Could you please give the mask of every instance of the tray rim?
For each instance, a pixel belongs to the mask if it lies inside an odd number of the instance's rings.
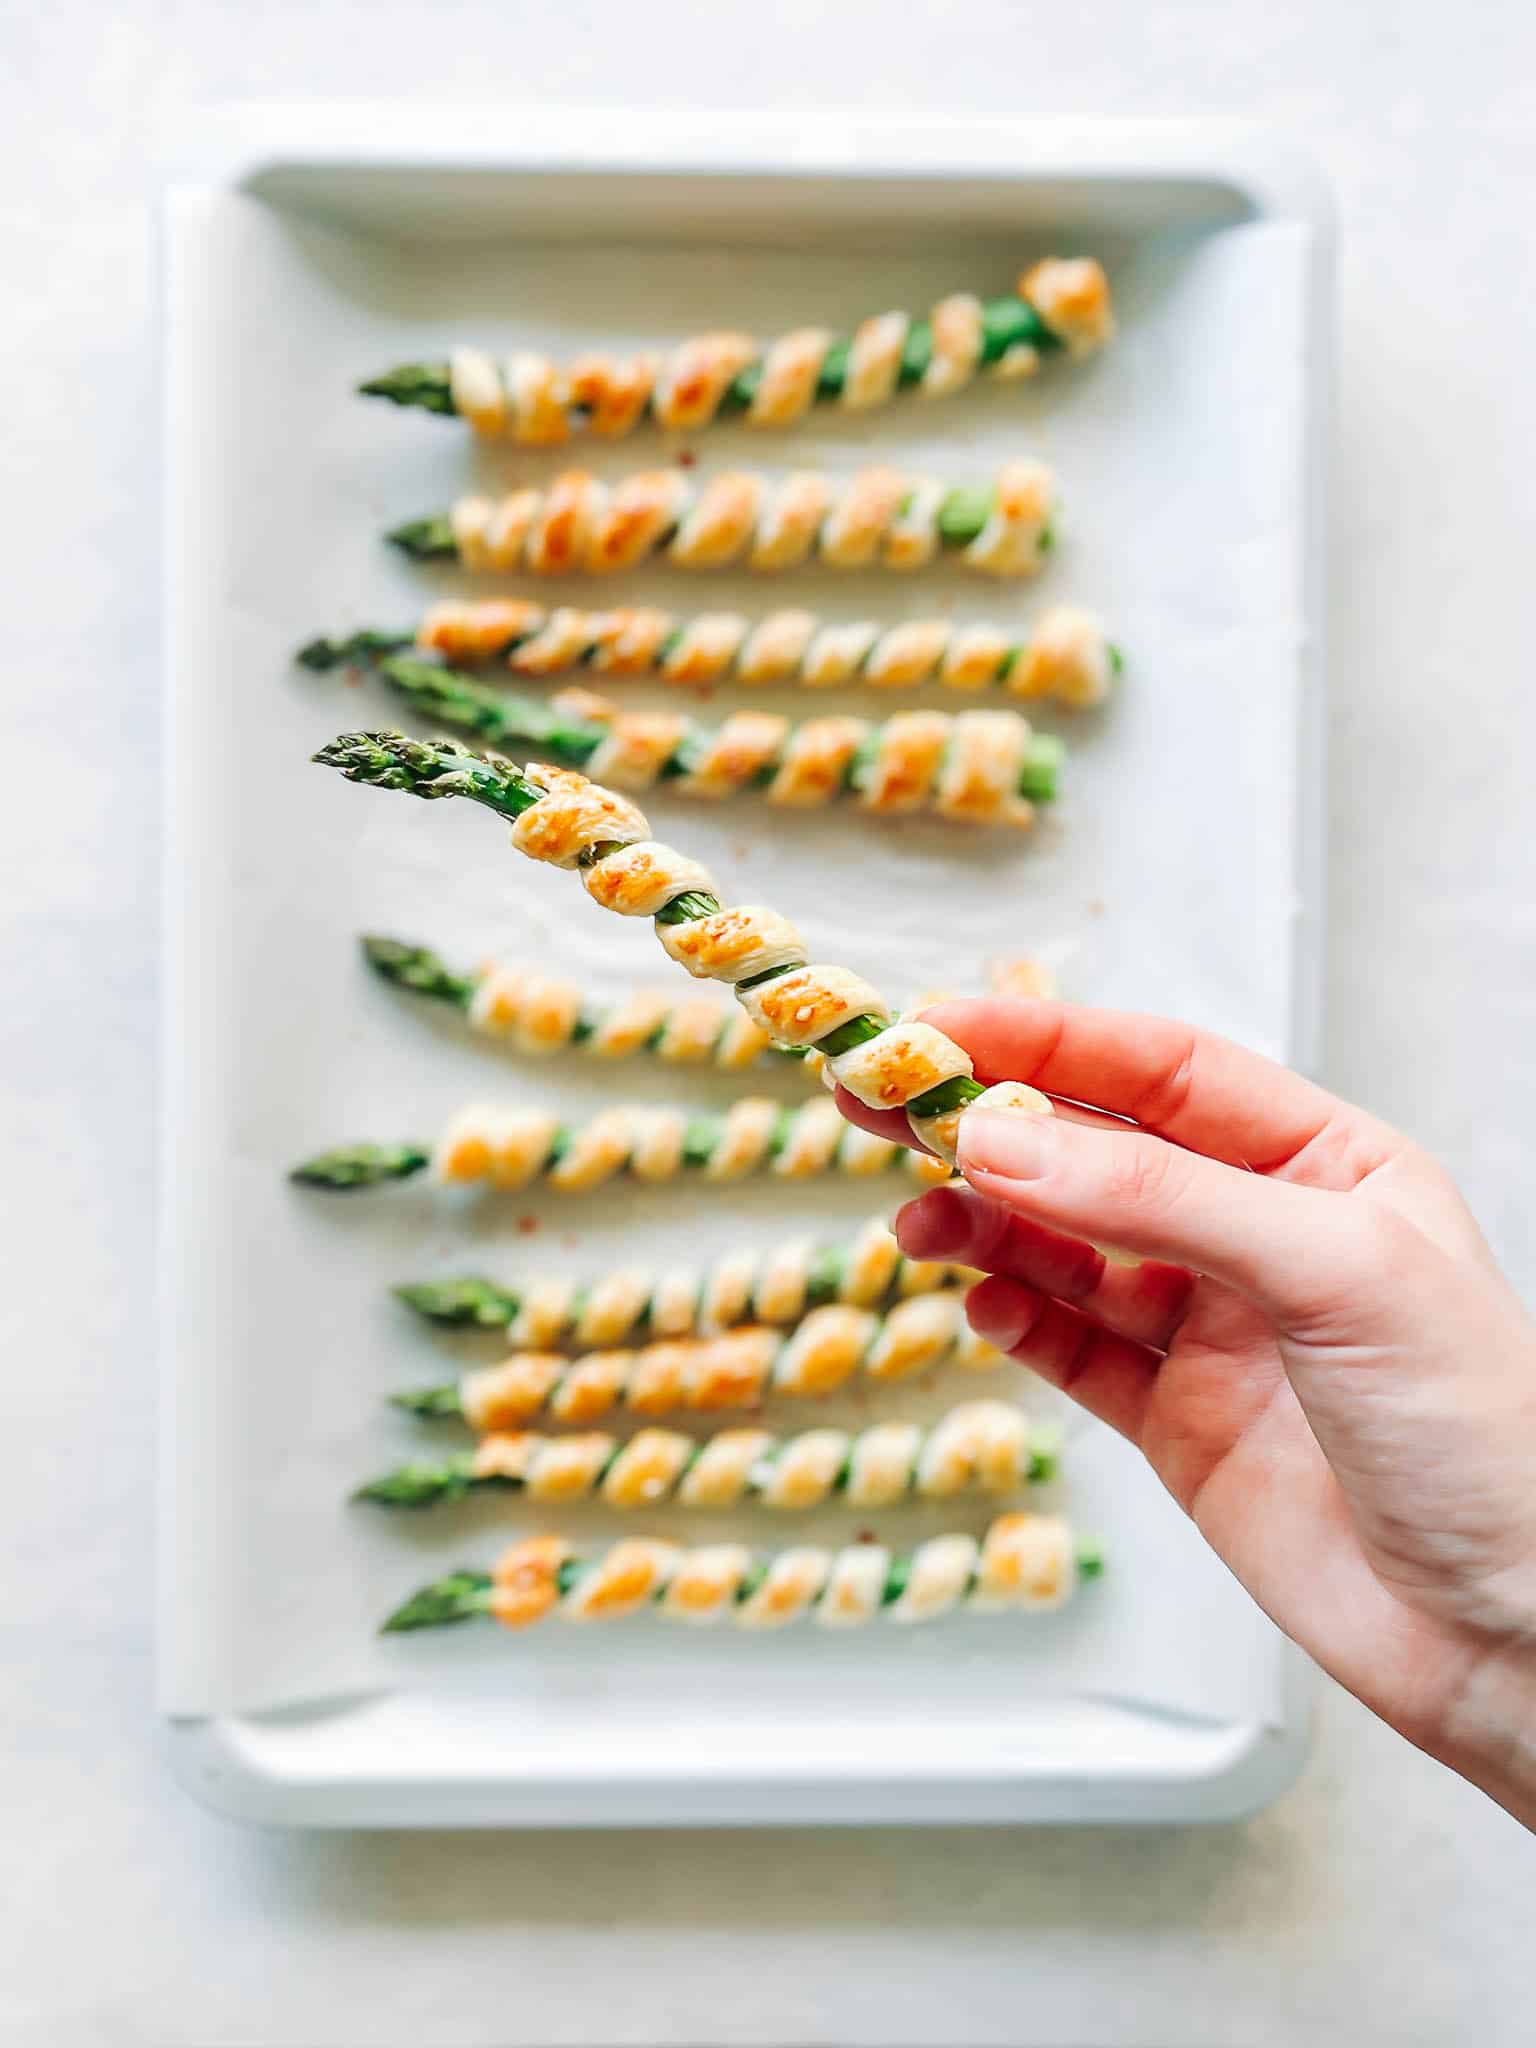
[[[1255,218],[1288,219],[1310,230],[1304,395],[1306,506],[1302,569],[1305,630],[1297,695],[1298,796],[1294,850],[1290,1056],[1299,1068],[1315,1070],[1321,1042],[1325,852],[1323,652],[1327,432],[1330,417],[1334,230],[1331,190],[1316,163],[1273,130],[1243,122],[816,113],[646,111],[572,106],[519,109],[517,138],[508,140],[504,109],[425,109],[388,101],[252,102],[213,104],[190,113],[162,149],[160,207],[167,676],[163,711],[168,819],[163,877],[161,967],[168,992],[177,988],[182,907],[175,813],[176,715],[181,660],[172,589],[185,549],[174,493],[183,448],[172,397],[183,339],[166,313],[172,288],[171,231],[175,212],[195,189],[248,190],[285,171],[339,168],[574,174],[796,176],[875,181],[892,176],[1180,180],[1227,190]],[[381,1788],[367,1780],[279,1771],[262,1755],[260,1715],[164,1715],[164,1746],[173,1777],[201,1803],[227,1818],[276,1826],[637,1827],[952,1824],[1197,1824],[1242,1820],[1272,1802],[1296,1779],[1307,1757],[1316,1673],[1301,1651],[1282,1639],[1280,1719],[1227,1725],[1200,1769],[1135,1768],[1099,1778],[1034,1769],[889,1772],[738,1771],[729,1776],[538,1780],[507,1774],[473,1785],[473,1812],[456,1810],[471,1789],[426,1771]],[[175,1521],[170,1485],[171,1414],[188,1390],[167,1331],[176,1264],[175,1177],[162,1163],[157,1368],[162,1440],[158,1543],[162,1632]],[[161,1135],[173,1130],[177,1058],[176,1004],[161,1012]]]

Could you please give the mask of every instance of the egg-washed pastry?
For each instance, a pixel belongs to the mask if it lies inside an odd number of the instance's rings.
[[[814,1308],[792,1329],[747,1325],[699,1336],[655,1341],[641,1347],[600,1349],[574,1358],[549,1350],[517,1350],[498,1364],[472,1369],[453,1380],[403,1391],[391,1397],[394,1406],[421,1417],[462,1421],[481,1435],[546,1423],[588,1425],[618,1409],[647,1416],[751,1406],[771,1396],[802,1399],[826,1398],[858,1377],[873,1383],[893,1382],[947,1364],[984,1372],[1005,1364],[1005,1355],[976,1335],[966,1320],[963,1299],[955,1293],[933,1293],[904,1299],[883,1316],[841,1303]]]
[[[782,1325],[798,1322],[809,1310],[834,1303],[880,1310],[912,1297],[969,1285],[982,1276],[971,1268],[946,1262],[912,1260],[902,1254],[884,1217],[870,1218],[850,1239],[820,1244],[807,1237],[788,1238],[764,1250],[744,1246],[721,1256],[704,1268],[620,1266],[584,1282],[550,1275],[506,1288],[475,1274],[403,1285],[394,1290],[398,1298],[429,1321],[451,1326],[507,1329],[514,1346],[542,1349],[564,1345],[579,1350],[711,1332],[746,1323]]]
[[[833,622],[804,609],[783,609],[754,620],[736,611],[679,616],[653,607],[624,607],[600,611],[547,606],[527,598],[452,598],[431,606],[414,630],[362,629],[344,638],[316,638],[297,652],[301,665],[317,672],[416,651],[467,668],[495,664],[522,678],[542,678],[580,669],[608,684],[633,678],[683,687],[797,685],[809,689],[863,685],[875,690],[903,690],[929,685],[964,693],[994,690],[1024,701],[1052,700],[1076,710],[1101,704],[1121,670],[1122,655],[1094,614],[1062,605],[1043,611],[1029,628],[928,618],[882,627],[871,621]]]
[[[369,933],[361,941],[364,958],[376,974],[389,984],[461,1012],[471,1029],[523,1056],[538,1058],[572,1050],[604,1062],[648,1054],[667,1064],[708,1065],[732,1073],[765,1061],[807,1060],[804,1051],[778,1046],[735,1005],[701,990],[681,995],[642,987],[606,1006],[590,1002],[577,981],[528,963],[490,960],[467,972],[455,972],[432,948]],[[997,993],[1042,995],[1056,992],[1047,970],[1027,958],[993,964],[990,983]]]
[[[445,361],[402,364],[359,385],[360,393],[466,422],[481,437],[540,447],[560,445],[579,433],[614,439],[643,424],[690,433],[721,419],[774,429],[795,425],[818,403],[860,412],[886,403],[900,390],[936,398],[962,389],[982,374],[1007,382],[1031,376],[1052,355],[1086,356],[1112,338],[1113,318],[1108,281],[1093,259],[1051,257],[1022,273],[1015,294],[984,301],[969,293],[948,294],[921,320],[899,311],[871,315],[849,336],[809,325],[766,343],[730,329],[700,334],[662,351],[626,355],[595,350],[562,364],[527,349],[501,357],[474,346],[454,349]]]
[[[537,1184],[563,1194],[587,1194],[620,1177],[651,1185],[695,1173],[705,1181],[725,1184],[765,1171],[787,1181],[833,1173],[860,1178],[898,1168],[929,1184],[949,1174],[943,1163],[849,1125],[828,1100],[786,1106],[765,1097],[744,1097],[718,1112],[691,1112],[678,1107],[617,1103],[576,1124],[566,1123],[557,1112],[536,1106],[473,1104],[452,1117],[434,1144],[366,1143],[335,1148],[296,1165],[289,1177],[299,1184],[335,1192],[352,1192],[428,1172],[442,1186],[483,1184],[502,1192],[520,1192]]]
[[[473,1493],[509,1491],[540,1505],[590,1501],[622,1511],[667,1504],[718,1511],[753,1503],[781,1511],[810,1511],[835,1500],[863,1511],[966,1494],[1009,1495],[1055,1476],[1055,1452],[1016,1404],[991,1399],[960,1404],[931,1425],[890,1419],[855,1430],[828,1427],[781,1435],[753,1426],[722,1429],[700,1440],[665,1426],[649,1426],[626,1438],[593,1430],[554,1435],[519,1429],[487,1433],[473,1448],[403,1465],[358,1488],[353,1498],[390,1507],[418,1508],[459,1500]]]
[[[721,471],[699,481],[678,467],[637,472],[610,483],[582,470],[566,471],[544,488],[523,488],[496,500],[477,493],[461,496],[448,511],[407,522],[387,533],[390,542],[415,560],[451,560],[474,572],[599,575],[630,569],[655,556],[685,570],[738,566],[765,573],[780,573],[814,561],[829,567],[917,571],[945,553],[968,568],[999,577],[1024,577],[1039,571],[1053,542],[1054,478],[1037,460],[1017,460],[1001,466],[989,486],[957,486],[879,465],[840,478],[813,471],[774,475],[745,470]]]
[[[870,1541],[841,1546],[799,1545],[760,1555],[735,1542],[692,1547],[650,1538],[627,1538],[592,1556],[583,1556],[563,1536],[532,1536],[510,1544],[489,1570],[460,1569],[420,1589],[386,1619],[382,1631],[395,1634],[487,1617],[518,1629],[552,1617],[571,1622],[614,1621],[643,1613],[697,1626],[726,1622],[745,1629],[770,1629],[808,1618],[828,1628],[859,1627],[880,1619],[906,1625],[935,1620],[959,1611],[992,1614],[1052,1611],[1070,1600],[1080,1580],[1097,1576],[1104,1566],[1098,1547],[1078,1542],[1061,1518],[1019,1511],[996,1517],[981,1538],[959,1532],[935,1536],[902,1554]]]
[[[546,702],[510,695],[419,656],[388,656],[377,665],[381,676],[427,718],[473,732],[497,746],[590,771],[614,788],[641,792],[659,784],[688,798],[716,801],[748,793],[780,808],[805,810],[847,797],[861,810],[879,815],[929,812],[950,822],[1025,830],[1035,822],[1038,803],[1054,799],[1063,749],[1060,739],[1037,732],[1012,709],[906,710],[878,722],[841,714],[798,721],[756,709],[737,710],[717,725],[702,723],[681,712],[628,710],[584,688],[567,689]]]

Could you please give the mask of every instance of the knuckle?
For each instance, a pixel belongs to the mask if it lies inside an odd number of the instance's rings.
[[[1157,1139],[1138,1136],[1108,1139],[1109,1154],[1104,1183],[1104,1195],[1117,1206],[1142,1212],[1166,1209],[1177,1197],[1180,1156],[1175,1148]]]
[[[1407,1222],[1394,1211],[1370,1200],[1346,1200],[1342,1206],[1347,1221],[1343,1224],[1343,1249],[1350,1263],[1362,1273],[1377,1274],[1394,1270],[1413,1257],[1416,1247],[1422,1249],[1422,1241]]]

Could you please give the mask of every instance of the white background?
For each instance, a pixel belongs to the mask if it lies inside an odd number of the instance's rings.
[[[6,279],[4,804],[0,806],[0,1155],[5,1158],[3,1331],[10,1419],[0,1580],[0,2042],[64,2048],[149,2044],[473,2048],[519,2042],[1017,2042],[1036,2048],[1287,2048],[1312,2030],[1363,2044],[1512,2044],[1529,2038],[1530,1844],[1486,1804],[1328,1695],[1316,1760],[1296,1792],[1248,1827],[1200,1835],[1070,1833],[509,1838],[261,1837],[206,1818],[166,1781],[150,1717],[150,1301],[156,850],[156,447],[150,158],[160,129],[189,102],[217,95],[342,95],[521,100],[1258,115],[1310,148],[1336,180],[1342,224],[1342,366],[1335,496],[1328,1080],[1414,1131],[1453,1162],[1518,1281],[1536,1286],[1527,1153],[1536,1129],[1531,568],[1536,23],[1515,9],[1241,4],[1090,8],[823,6],[368,6],[91,8],[60,1],[42,26],[0,28],[0,272]]]

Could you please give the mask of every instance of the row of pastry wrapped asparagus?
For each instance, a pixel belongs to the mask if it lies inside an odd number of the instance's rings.
[[[980,1367],[999,1360],[968,1331],[947,1269],[912,1270],[866,1235],[857,1257],[830,1261],[807,1244],[670,1289],[653,1275],[608,1275],[591,1288],[545,1282],[519,1299],[473,1279],[405,1290],[414,1307],[441,1320],[510,1323],[517,1349],[501,1364],[395,1398],[417,1415],[460,1417],[481,1434],[474,1449],[401,1467],[361,1488],[361,1498],[404,1507],[510,1487],[537,1501],[597,1498],[611,1505],[814,1507],[839,1494],[858,1507],[1020,1488],[1052,1468],[1022,1413],[1005,1402],[967,1402],[930,1427],[894,1421],[854,1431],[725,1429],[701,1440],[653,1424],[625,1441],[598,1430],[554,1437],[525,1426],[539,1418],[582,1424],[620,1405],[642,1415],[740,1405],[766,1393],[827,1394],[859,1372],[880,1381],[949,1359]],[[753,788],[790,807],[855,793],[865,807],[1026,824],[1053,793],[1057,753],[1012,712],[807,721],[738,713],[713,730],[673,714],[634,714],[580,691],[539,706],[489,691],[445,661],[501,658],[514,674],[578,667],[686,682],[989,686],[1081,704],[1101,699],[1119,659],[1092,619],[1050,614],[1030,640],[925,621],[885,633],[782,611],[754,626],[737,615],[588,614],[507,603],[439,607],[411,637],[371,631],[303,650],[309,667],[367,658],[416,706],[482,736],[642,789],[663,778],[705,797]],[[839,484],[811,472],[775,479],[735,470],[697,484],[675,469],[639,473],[612,485],[578,471],[496,501],[472,495],[389,536],[416,559],[453,558],[469,569],[612,572],[659,553],[680,567],[922,566],[943,551],[993,575],[1031,574],[1051,545],[1054,483],[1041,464],[1014,463],[984,492],[872,467]],[[729,1065],[780,1044],[869,1100],[908,1104],[912,1131],[951,1157],[958,1115],[981,1092],[937,1032],[891,1015],[847,970],[811,968],[792,928],[769,912],[723,912],[704,872],[654,842],[635,807],[555,768],[467,767],[462,751],[354,736],[324,754],[351,777],[431,795],[469,794],[516,819],[513,841],[536,857],[585,870],[589,891],[619,910],[655,916],[664,946],[692,972],[729,981],[744,1002],[745,1028],[706,1034]],[[363,388],[466,420],[481,434],[548,446],[581,429],[622,434],[648,414],[663,426],[693,428],[732,411],[759,425],[789,424],[820,398],[862,409],[909,385],[933,395],[962,387],[981,369],[1027,375],[1050,350],[1093,348],[1109,333],[1108,295],[1096,265],[1047,262],[1025,276],[1013,301],[943,300],[925,324],[882,314],[846,340],[804,329],[762,349],[742,335],[700,336],[663,361],[592,358],[566,369],[525,352],[503,366],[476,350],[394,372]],[[798,1546],[758,1559],[743,1547],[628,1540],[586,1559],[552,1536],[515,1542],[489,1572],[459,1571],[420,1590],[385,1625],[401,1631],[490,1615],[509,1625],[636,1613],[763,1628],[811,1615],[827,1626],[930,1619],[954,1609],[1056,1606],[1097,1562],[1055,1517],[1001,1515],[981,1539],[952,1532],[897,1558],[878,1545]],[[328,1187],[358,1186],[435,1167],[439,1177],[587,1189],[620,1172],[661,1180],[689,1167],[729,1180],[767,1164],[785,1176],[887,1164],[826,1102],[791,1110],[748,1098],[713,1120],[620,1106],[573,1130],[546,1113],[470,1111],[433,1146],[360,1147],[307,1163],[295,1177]],[[539,1048],[582,1037],[603,1052],[701,1042],[663,1008],[594,1018],[571,996],[487,976],[468,983],[420,949],[375,947],[379,969]],[[650,1343],[569,1357],[528,1344],[567,1333],[599,1345],[647,1325]],[[882,1318],[850,1298],[813,1300],[862,1270],[865,1294],[901,1295]],[[665,1334],[691,1315],[700,1335]]]
[[[710,1064],[724,1071],[739,1071],[770,1057],[804,1058],[799,1050],[778,1045],[740,1010],[703,991],[677,995],[665,990],[638,989],[608,1007],[593,1004],[576,981],[534,965],[494,960],[457,972],[429,947],[370,933],[361,940],[365,961],[383,981],[462,1012],[472,1030],[534,1057],[574,1048],[605,1062],[645,1053],[672,1064]],[[1045,964],[1024,956],[993,962],[990,981],[997,993],[1037,996],[1054,992],[1054,979]]]
[[[765,343],[738,331],[714,331],[690,337],[664,353],[590,352],[565,366],[526,349],[500,360],[481,348],[461,347],[439,362],[402,364],[362,383],[361,392],[430,414],[461,419],[482,437],[534,446],[556,446],[583,432],[611,440],[646,422],[671,431],[696,431],[718,420],[738,419],[758,428],[791,426],[818,403],[864,412],[909,389],[927,397],[949,395],[988,373],[1008,382],[1030,376],[1053,354],[1086,355],[1104,344],[1114,331],[1109,286],[1100,265],[1090,259],[1046,258],[1023,273],[1013,294],[984,301],[969,293],[949,294],[922,320],[896,310],[871,315],[847,337],[809,326]]]
[[[544,1419],[584,1425],[621,1405],[642,1415],[743,1405],[767,1393],[826,1394],[858,1374],[889,1380],[933,1362],[998,1363],[1001,1355],[978,1343],[938,1272],[934,1292],[912,1294],[881,1317],[846,1302],[813,1307],[788,1331],[761,1324],[572,1357],[528,1348],[448,1383],[395,1397],[411,1413],[467,1420],[490,1443],[446,1461],[408,1466],[365,1487],[366,1497],[401,1504],[455,1496],[480,1483],[618,1500],[778,1497],[810,1505],[839,1492],[897,1496],[951,1485],[987,1490],[992,1478],[1042,1476],[1024,1422],[1003,1422],[990,1403],[970,1405],[928,1431],[903,1423],[879,1432],[808,1431],[786,1440],[732,1430],[700,1442],[663,1429],[619,1443],[602,1432],[556,1442],[526,1426]],[[951,1161],[963,1109],[989,1095],[1051,1106],[1031,1089],[982,1090],[960,1048],[922,1020],[895,1021],[875,990],[842,968],[813,966],[795,927],[769,909],[724,910],[705,869],[656,841],[634,804],[567,771],[534,764],[526,772],[446,743],[422,744],[395,734],[345,734],[316,757],[354,780],[434,799],[461,795],[511,819],[518,851],[579,873],[594,900],[623,914],[652,916],[665,951],[696,976],[725,981],[770,1040],[819,1056],[823,1074],[879,1108],[904,1107],[919,1143]],[[957,1609],[1056,1606],[1097,1562],[1055,1516],[1002,1515],[981,1539],[953,1532],[896,1559],[879,1545],[799,1546],[758,1558],[741,1545],[682,1546],[637,1538],[585,1559],[556,1537],[516,1542],[491,1572],[461,1570],[420,1589],[385,1624],[400,1632],[488,1615],[515,1626],[553,1615],[579,1620],[646,1611],[681,1618],[762,1626],[810,1615],[827,1622],[928,1619]],[[498,1161],[514,1176],[544,1170],[559,1127],[549,1122],[505,1152],[505,1126],[461,1132],[479,1172]],[[726,1152],[734,1163],[795,1145],[812,1105],[742,1118]],[[494,1320],[506,1304],[481,1282],[414,1291],[414,1306],[446,1318]],[[656,1281],[637,1275],[611,1313],[632,1330],[656,1300]],[[570,1330],[587,1307],[572,1289],[547,1310],[555,1330]],[[799,1253],[793,1312],[806,1308],[813,1251]],[[760,1293],[767,1275],[754,1266],[736,1282],[740,1305]],[[622,1135],[622,1164],[634,1160],[633,1129]],[[570,1155],[566,1137],[551,1173]]]

